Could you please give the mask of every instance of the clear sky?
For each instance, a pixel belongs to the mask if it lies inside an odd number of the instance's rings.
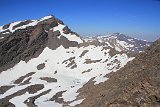
[[[64,23],[68,25],[72,30],[78,33],[83,36],[90,35],[101,35],[110,34],[115,32],[119,32],[127,35],[130,36],[142,39],[146,39],[152,41],[160,37],[160,0],[0,0],[0,25],[3,25],[12,22],[21,20],[32,19],[38,19],[44,16],[52,14],[56,16],[58,18],[64,21]]]

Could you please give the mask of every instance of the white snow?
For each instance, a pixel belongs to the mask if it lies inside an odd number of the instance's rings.
[[[135,46],[127,43],[128,42],[122,41],[117,40],[117,44],[118,43],[123,47],[127,49],[130,47],[134,47]]]
[[[119,47],[115,46],[115,50],[121,52],[122,51]]]
[[[10,28],[4,29],[3,30],[3,26],[0,26],[0,32],[2,32],[6,30],[8,30],[12,32],[13,32],[19,29],[23,29],[29,26],[33,26],[37,25],[38,22],[48,19],[54,16],[46,16],[44,17],[39,20],[30,20],[34,22],[29,23],[29,24],[18,27],[14,29],[13,28],[13,27],[21,22],[22,22],[24,21],[19,21],[11,23],[9,27]]]
[[[18,27],[14,29],[13,28],[14,26],[22,22],[23,21],[20,21],[14,22],[10,24],[9,28],[5,29],[2,29],[3,26],[0,27],[0,32],[2,32],[8,30],[11,32],[13,32],[19,29],[23,29],[29,26],[33,26],[37,25],[38,21],[36,20],[31,20],[34,22],[29,23],[29,24]]]
[[[16,105],[16,107],[27,107],[27,105],[26,104],[24,104],[24,102],[22,102],[22,101],[25,101],[27,98],[29,94],[28,93],[27,91],[26,93],[20,96],[18,96],[11,99],[11,100],[8,101]],[[21,101],[21,102],[20,102]]]
[[[52,18],[54,16],[48,15],[50,16],[46,16],[40,19],[40,21],[41,21]]]
[[[75,41],[79,43],[83,43],[83,42],[80,37],[76,36],[78,35],[73,34],[69,33],[71,34],[65,34],[63,33],[63,29],[66,25],[59,24],[58,26],[54,27],[53,31],[55,31],[59,30],[61,34],[62,35],[68,39],[70,41]]]
[[[128,39],[128,41],[133,41],[135,39]]]
[[[10,30],[12,32],[16,30],[13,30],[13,27],[21,22],[22,21],[19,21],[11,23],[7,29],[3,29],[3,26],[0,27],[0,32],[7,31],[5,30]]]
[[[0,32],[3,30],[3,26],[0,26]]]
[[[37,25],[38,21],[36,20],[31,20],[34,21],[30,23],[26,25],[25,25],[15,28],[16,29],[12,31],[12,32],[19,29],[23,29],[30,26],[34,26]]]
[[[104,77],[104,75],[99,75],[99,77],[97,77],[93,80],[95,81],[94,85],[98,84],[102,82],[104,82],[109,78]]]
[[[47,101],[45,102],[41,103],[37,103],[35,104],[39,107],[62,107],[62,105],[53,101]],[[21,107],[22,107],[22,106],[21,105]]]
[[[108,42],[104,42],[107,43],[108,46],[112,48],[114,47],[112,46],[110,46],[112,45]]]
[[[5,37],[0,37],[0,39],[3,39]]]
[[[16,31],[12,29],[14,28],[13,27],[21,22],[22,21],[19,21],[11,23],[8,29],[12,32]]]

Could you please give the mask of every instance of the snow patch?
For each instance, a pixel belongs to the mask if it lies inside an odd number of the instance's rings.
[[[63,29],[66,25],[59,24],[58,26],[54,27],[53,31],[59,30],[61,34],[62,35],[68,39],[70,41],[75,41],[79,43],[83,43],[83,40],[82,42],[81,38],[74,34],[68,33],[70,34],[65,34],[63,33]]]
[[[40,19],[40,21],[42,21],[52,18],[54,16],[48,15],[50,16],[46,16]]]

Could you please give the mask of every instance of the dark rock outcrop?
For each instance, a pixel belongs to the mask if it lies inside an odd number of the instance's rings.
[[[43,64],[39,64],[37,67],[37,70],[43,70],[41,69],[45,68],[45,63],[41,63]]]
[[[4,94],[5,92],[15,86],[13,85],[9,85],[5,86],[0,86],[0,94]]]
[[[31,72],[27,74],[18,78],[18,79],[14,81],[14,84],[19,84],[26,78],[33,75],[34,73],[35,75],[35,72]]]
[[[3,26],[3,29],[5,29],[9,28],[10,24],[7,24]]]
[[[97,60],[85,59],[85,62],[84,63],[88,64],[100,62],[102,59]]]
[[[48,82],[49,83],[53,82],[57,82],[57,79],[49,77],[41,77],[40,79]]]
[[[57,93],[50,99],[50,101],[54,101],[58,103],[64,103],[64,99],[62,98],[61,98],[63,93],[67,91],[61,91]]]
[[[65,37],[63,35],[60,37],[60,41],[63,47],[66,48],[79,46],[77,45],[79,44],[75,41],[70,41]]]
[[[81,58],[90,50],[84,50],[79,57]]]
[[[48,35],[44,30],[40,31],[40,28],[36,27],[28,27],[25,29],[17,30],[10,35],[11,36],[6,37],[1,41],[0,42],[0,61],[0,72],[9,68],[13,67],[16,63],[20,62],[20,60],[29,61],[30,59],[38,56],[46,46],[47,40],[48,39],[47,37]]]
[[[63,33],[66,34],[72,33],[71,32],[71,30],[67,27],[69,26],[65,26],[63,29]]]
[[[49,31],[48,34],[48,41],[47,45],[49,48],[54,50],[61,45],[60,39],[57,37],[60,36],[60,32],[58,31],[56,31],[52,32],[54,31]]]

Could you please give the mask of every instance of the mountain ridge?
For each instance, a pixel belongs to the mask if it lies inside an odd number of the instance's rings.
[[[31,59],[33,55],[33,57],[38,57],[39,55],[46,46],[54,50],[55,49],[61,45],[62,45],[66,48],[68,48],[71,46],[78,46],[79,41],[80,42],[83,42],[76,33],[72,32],[67,26],[65,26],[63,22],[53,16],[48,16],[41,18],[40,21],[35,20],[35,22],[31,22],[31,26],[29,25],[25,25],[16,30],[12,32],[7,33],[7,35],[0,31],[1,33],[0,35],[4,38],[0,39],[1,45],[0,49],[4,51],[0,53],[1,57],[0,66],[2,66],[6,63],[11,62],[9,61],[14,60],[12,64],[8,64],[7,66],[9,65],[13,66],[21,60],[23,60],[27,61]],[[1,71],[9,67],[1,67],[2,70],[0,70]],[[9,25],[11,26],[10,30],[12,30],[14,26]],[[5,50],[9,50],[10,49],[9,53]],[[8,59],[8,57],[9,56],[12,58]],[[19,57],[17,58],[15,60],[15,57]],[[23,21],[22,22],[20,21],[19,23],[22,23]],[[8,29],[5,30],[8,31]],[[63,37],[62,35],[63,33]],[[75,38],[75,42],[74,40]]]
[[[111,47],[117,48],[117,50],[122,51],[122,50],[124,51],[126,50],[139,52],[143,51],[143,49],[149,46],[152,42],[149,42],[145,40],[138,40],[140,39],[130,37],[120,33],[112,33],[114,34],[103,36],[87,37],[83,39],[87,42],[93,42],[94,39],[94,41],[96,40],[102,44],[106,42],[108,42]],[[124,47],[125,47],[125,49],[120,49]],[[124,46],[126,45],[129,47]],[[111,43],[115,42],[114,43],[114,44]],[[118,45],[120,46],[115,46]],[[119,42],[120,41],[122,42]]]

